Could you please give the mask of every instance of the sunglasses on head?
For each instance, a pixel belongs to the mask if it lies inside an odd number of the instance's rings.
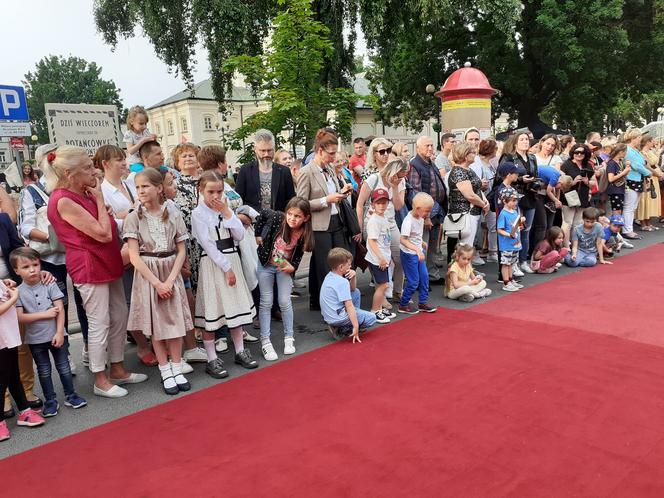
[[[392,148],[391,147],[389,148],[378,150],[376,150],[376,153],[380,155],[384,155],[389,154],[392,152]]]

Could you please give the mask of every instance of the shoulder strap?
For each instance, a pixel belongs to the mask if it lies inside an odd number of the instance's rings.
[[[135,204],[135,199],[130,189],[125,181],[121,180],[122,183],[127,192],[128,193],[131,200],[132,205]]]
[[[36,208],[38,209],[48,203],[49,198],[45,191],[44,191],[42,186],[38,183],[33,183],[26,187],[30,193],[33,198]]]

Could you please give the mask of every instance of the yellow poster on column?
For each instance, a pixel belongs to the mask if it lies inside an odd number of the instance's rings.
[[[443,101],[442,106],[442,110],[445,111],[449,110],[466,109],[491,109],[491,99],[460,99],[458,100]]]

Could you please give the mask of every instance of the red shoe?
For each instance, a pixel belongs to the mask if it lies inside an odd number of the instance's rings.
[[[32,409],[28,409],[19,413],[17,421],[17,425],[21,426],[34,427],[39,426],[44,424],[45,420],[36,412]]]
[[[10,438],[10,434],[9,430],[5,421],[1,421],[3,422],[0,422],[0,441],[4,441]]]

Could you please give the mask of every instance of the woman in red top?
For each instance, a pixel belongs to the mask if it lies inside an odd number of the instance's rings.
[[[123,266],[116,223],[106,210],[99,180],[95,177],[93,163],[83,148],[70,146],[58,148],[55,159],[45,173],[47,189],[52,192],[48,206],[48,218],[60,241],[66,248],[66,264],[70,277],[81,294],[89,323],[88,346],[90,369],[95,376],[94,393],[100,396],[115,398],[124,396],[129,392],[118,385],[146,381],[147,375],[127,372],[123,366],[124,345],[128,313],[122,284]],[[110,362],[110,379],[106,372],[107,355]]]

